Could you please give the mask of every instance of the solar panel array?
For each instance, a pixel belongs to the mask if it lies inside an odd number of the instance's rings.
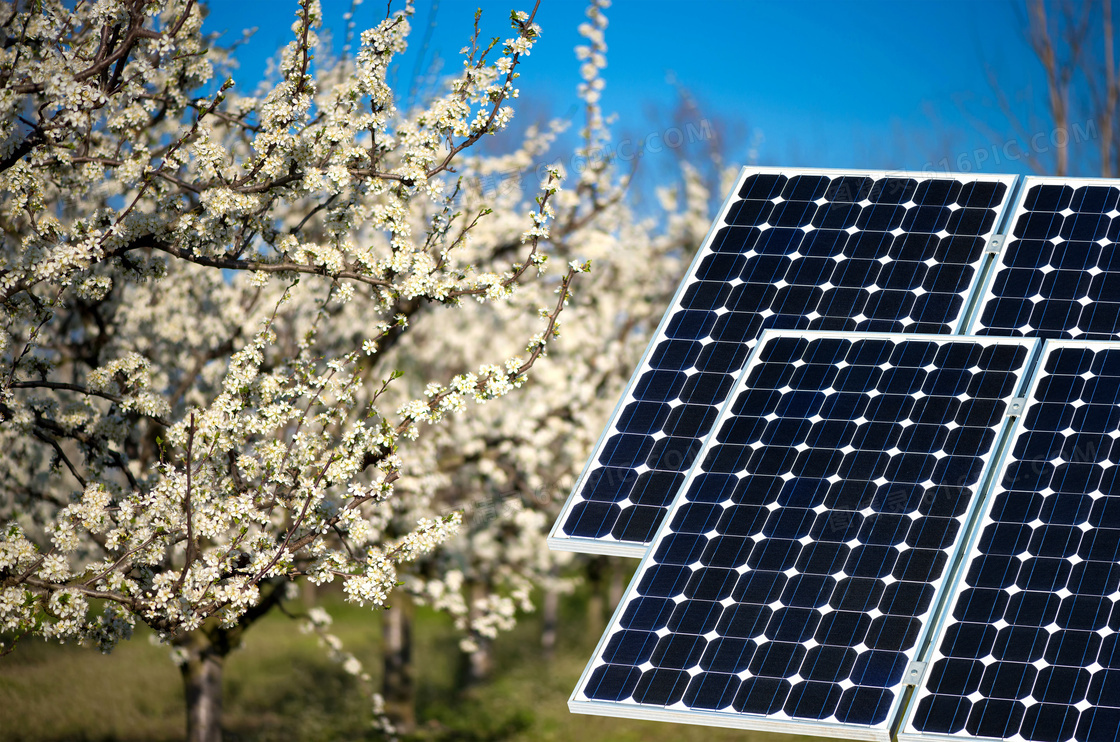
[[[726,715],[730,725],[799,721],[835,726],[834,735],[853,725],[885,729],[921,635],[982,474],[1027,361],[1032,341],[893,335],[843,336],[769,332],[740,382],[682,496],[675,505],[575,695],[576,701],[640,704],[654,717],[662,710],[708,710]]]
[[[951,333],[958,325],[981,265],[985,246],[1003,212],[1012,180],[1002,176],[931,177],[902,174],[745,172],[700,251],[558,521],[549,543],[557,548],[641,556],[703,444],[754,341],[765,328],[932,333]]]
[[[1120,727],[1120,480],[1120,354],[1120,344],[1052,344],[1047,347],[1039,377],[966,567],[906,733],[916,739],[925,734],[1055,742],[1116,740]]]
[[[744,170],[549,539],[558,548],[644,557],[569,703],[573,711],[862,739],[921,741],[973,739],[1094,742],[1120,739],[1120,427],[1120,341],[1120,306],[1120,181]],[[672,468],[648,456],[671,437],[680,453]],[[715,373],[698,360],[714,344],[732,361]],[[686,411],[703,425],[676,428]],[[611,459],[628,446],[640,456]],[[700,402],[688,395],[718,386]]]
[[[1120,183],[1096,180],[1027,178],[1024,189],[1025,195],[1015,213],[1013,228],[975,324],[975,333],[1089,340],[1120,340],[1120,253],[1114,246],[1120,239]]]

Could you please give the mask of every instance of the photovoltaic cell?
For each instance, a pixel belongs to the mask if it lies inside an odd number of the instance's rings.
[[[1012,446],[959,585],[904,736],[916,740],[930,736],[999,738],[1010,740],[1113,742],[1120,731],[1120,467],[1120,343],[1047,342],[1037,382],[1012,441]]]
[[[945,334],[955,330],[979,267],[985,245],[1001,215],[1012,178],[1005,176],[935,176],[896,174],[744,171],[736,190],[722,210],[554,528],[549,545],[562,549],[641,556],[711,430],[736,376],[761,330],[772,328]]]
[[[915,653],[998,436],[1005,426],[1007,402],[1016,392],[1034,340],[770,331],[762,337],[685,486],[650,548],[569,703],[573,711],[886,740],[899,705],[903,674]]]
[[[1026,178],[1022,198],[1013,218],[1013,228],[983,301],[973,329],[975,333],[1066,339],[1097,340],[1120,340],[1120,250],[1115,249],[1120,237],[1120,181],[1038,178]]]

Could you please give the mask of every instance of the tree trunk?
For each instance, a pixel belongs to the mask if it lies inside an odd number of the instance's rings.
[[[608,593],[609,609],[613,612],[617,607],[623,596],[625,589],[624,575],[625,567],[619,558],[612,559],[611,570]]]
[[[184,687],[187,715],[187,742],[222,742],[222,705],[223,699],[222,678],[225,653],[221,642],[216,645],[200,630],[191,633],[180,645],[187,653],[187,659],[180,667]]]
[[[215,618],[207,619],[200,628],[173,641],[174,645],[186,653],[186,660],[179,666],[183,681],[187,715],[187,742],[222,742],[223,675],[224,660],[229,653],[239,646],[245,630],[281,602],[284,592],[284,580],[276,579],[264,585],[271,588],[264,593],[260,602],[248,609],[235,626],[228,628],[221,627]]]
[[[545,592],[542,603],[542,623],[541,646],[545,659],[552,659],[554,654],[558,636],[559,593],[555,588],[549,587]]]
[[[393,598],[393,605],[384,611],[382,622],[384,669],[382,694],[384,698],[386,715],[400,733],[410,734],[416,727],[415,708],[415,692],[411,651],[411,603],[402,591],[395,591]]]
[[[477,648],[465,656],[461,674],[461,684],[464,689],[473,687],[488,679],[492,669],[492,644],[489,638],[474,634],[473,638]],[[479,610],[477,606],[481,605],[485,597],[485,587],[481,582],[471,581],[468,590],[469,600],[470,624],[473,625],[479,616]]]
[[[588,631],[593,635],[601,633],[604,622],[603,574],[607,566],[607,557],[601,556],[594,556],[587,562],[587,576],[589,588],[588,609],[587,617],[588,623]]]

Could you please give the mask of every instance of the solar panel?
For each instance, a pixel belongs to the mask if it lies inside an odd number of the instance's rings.
[[[1013,217],[1013,229],[984,295],[972,333],[1091,340],[1120,340],[1120,253],[1114,246],[1120,239],[1119,180],[1025,178],[1021,198]]]
[[[997,442],[1006,433],[1008,401],[1018,391],[1028,359],[1038,340],[769,330],[756,345],[708,442],[637,572],[569,703],[574,712],[886,740],[901,702],[904,673],[924,639],[942,580],[974,507],[973,493],[986,477]]]
[[[930,333],[952,333],[958,326],[981,264],[986,244],[1000,220],[1014,177],[978,175],[949,176],[902,173],[745,169],[705,240],[554,527],[548,543],[556,549],[641,556],[712,429],[719,410],[759,333],[765,328]]]
[[[953,598],[941,636],[902,739],[980,737],[1053,742],[1113,742],[1120,734],[1120,539],[1120,379],[1120,343],[1048,341],[1040,363],[1039,377],[1011,443],[1010,451]]]

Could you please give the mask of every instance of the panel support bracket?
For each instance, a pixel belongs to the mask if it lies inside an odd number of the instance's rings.
[[[904,676],[903,682],[905,685],[916,686],[920,683],[927,667],[927,662],[915,660],[910,663]]]
[[[996,234],[991,237],[985,250],[985,254],[998,255],[1001,251],[1005,243],[1007,234]]]
[[[1014,397],[1009,400],[1007,409],[1006,416],[1018,416],[1022,414],[1026,405],[1026,397]]]

